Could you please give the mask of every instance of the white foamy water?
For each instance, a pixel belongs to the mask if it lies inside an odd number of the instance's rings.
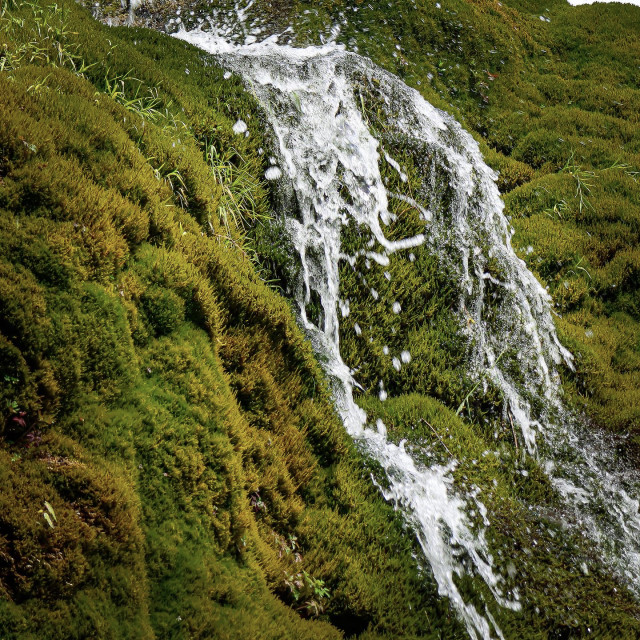
[[[476,141],[453,119],[426,102],[420,94],[364,58],[335,46],[296,48],[278,45],[274,37],[257,44],[233,45],[214,34],[196,31],[175,35],[215,55],[222,67],[242,77],[261,105],[276,142],[275,157],[281,176],[274,171],[266,178],[286,181],[295,195],[296,209],[286,217],[286,228],[301,262],[300,276],[294,291],[299,317],[332,382],[335,403],[347,430],[385,470],[389,485],[380,486],[385,497],[399,507],[416,534],[442,595],[448,597],[473,639],[503,637],[489,610],[480,611],[459,592],[456,578],[468,573],[484,582],[500,606],[517,611],[521,606],[516,592],[507,595],[484,536],[490,522],[478,494],[454,486],[453,473],[458,461],[424,467],[402,446],[389,442],[382,420],[373,427],[351,393],[357,382],[340,354],[340,319],[349,316],[350,302],[340,297],[339,264],[354,264],[359,257],[384,267],[399,255],[415,260],[413,251],[430,250],[457,275],[461,329],[468,340],[469,370],[481,386],[494,385],[502,393],[505,422],[514,424],[529,455],[543,454],[547,471],[564,497],[578,527],[599,544],[609,565],[631,584],[640,577],[638,502],[634,495],[635,479],[613,469],[610,448],[585,446],[565,422],[557,366],[571,366],[571,356],[558,341],[550,312],[551,298],[514,252],[509,241],[513,232],[504,214],[493,171],[484,163]],[[383,149],[364,121],[354,87],[365,87],[377,96],[388,126],[424,159],[426,174],[421,191],[411,196],[386,190],[380,168],[384,161],[396,171],[402,183],[407,179],[399,162]],[[425,228],[413,236],[390,240],[384,230],[394,217],[389,210],[390,198],[400,199],[420,213]],[[340,242],[344,226],[355,224],[365,237],[355,254],[345,254]],[[408,350],[392,356],[397,371],[412,360]],[[308,309],[312,302],[323,310],[319,319],[310,317]],[[391,299],[388,314],[403,314],[401,305]],[[380,379],[378,397],[384,401],[389,395]],[[355,325],[358,338],[363,330]]]

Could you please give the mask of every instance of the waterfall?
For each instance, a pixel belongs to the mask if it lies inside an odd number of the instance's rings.
[[[285,183],[292,189],[296,212],[288,212],[284,225],[300,262],[300,273],[293,292],[301,324],[321,358],[333,388],[335,404],[349,434],[384,468],[388,482],[380,487],[385,498],[399,507],[418,539],[442,595],[448,597],[472,638],[504,637],[488,608],[480,612],[458,589],[459,578],[466,574],[482,580],[500,606],[516,611],[522,607],[518,592],[507,589],[484,536],[491,522],[477,492],[454,486],[453,473],[458,463],[452,456],[447,464],[421,465],[404,444],[389,441],[383,421],[372,424],[352,396],[358,377],[342,359],[340,348],[340,318],[349,314],[349,301],[341,298],[339,266],[363,258],[382,267],[414,251],[428,250],[456,275],[461,329],[468,345],[468,369],[481,386],[500,390],[505,418],[518,428],[528,455],[537,455],[582,530],[604,549],[609,566],[632,585],[640,575],[638,502],[632,497],[636,478],[615,471],[610,463],[611,451],[605,444],[585,441],[576,423],[562,407],[558,366],[571,366],[572,357],[557,338],[551,314],[551,297],[516,255],[510,242],[513,231],[504,213],[493,171],[484,163],[477,143],[452,117],[428,104],[418,92],[364,58],[335,45],[301,48],[278,45],[276,38],[235,46],[214,33],[199,30],[174,34],[214,55],[221,66],[240,76],[259,103],[274,137],[273,162],[265,177]],[[401,185],[408,179],[400,163],[374,135],[364,115],[364,95],[372,96],[388,130],[421,158],[425,168],[421,187],[414,194],[389,189],[380,173],[384,161],[394,170]],[[394,217],[390,210],[390,200],[400,199],[418,213],[423,227],[414,235],[390,239],[387,229]],[[361,248],[347,253],[340,240],[347,226],[356,227],[363,238]],[[408,350],[393,362],[397,369],[412,358]],[[248,135],[240,120],[233,129],[239,135]],[[388,313],[403,313],[399,303],[393,303]],[[381,385],[378,396],[384,401],[387,393]],[[311,303],[322,312],[310,314]]]

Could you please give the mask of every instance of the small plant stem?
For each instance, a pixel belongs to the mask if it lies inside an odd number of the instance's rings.
[[[516,450],[516,454],[519,454],[519,448],[518,441],[516,436],[516,432],[514,426],[512,417],[511,412],[507,410],[507,412],[511,426],[512,432],[514,439]]]
[[[451,457],[453,457],[452,453],[446,445],[441,437],[435,429],[426,419],[420,417],[420,421],[424,422],[432,431],[438,439],[444,448]]]

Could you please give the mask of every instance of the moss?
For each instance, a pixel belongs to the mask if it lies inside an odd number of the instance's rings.
[[[607,638],[610,629],[621,629],[622,637],[632,637],[637,632],[636,621],[620,612],[628,607],[619,598],[618,586],[598,569],[597,552],[563,528],[562,504],[557,498],[545,473],[534,459],[514,457],[508,441],[513,437],[510,432],[497,451],[488,451],[486,442],[475,426],[462,419],[439,401],[416,394],[400,396],[383,402],[370,398],[362,402],[371,420],[382,419],[392,440],[419,443],[426,464],[445,463],[453,457],[460,461],[454,473],[455,481],[465,486],[478,488],[483,502],[492,514],[492,526],[486,531],[491,543],[497,546],[499,562],[511,563],[511,574],[503,586],[505,590],[516,588],[521,594],[523,609],[519,614],[507,614],[505,610],[494,612],[506,637],[524,637],[529,632],[535,637],[551,637],[555,634],[583,634],[588,627]],[[578,604],[588,600],[591,606],[585,609]],[[477,592],[482,590],[482,584],[471,587]],[[508,556],[503,550],[508,539]],[[590,568],[585,574],[584,565]]]
[[[184,303],[180,297],[171,290],[163,290],[159,288],[150,288],[143,295],[141,299],[141,305],[149,321],[157,335],[165,335],[170,333],[176,329],[184,320]]]
[[[139,504],[131,482],[122,468],[91,457],[78,445],[55,433],[48,433],[31,438],[30,447],[20,446],[2,450],[3,495],[2,500],[2,608],[3,632],[11,637],[25,637],[36,629],[50,638],[79,637],[100,627],[105,638],[138,635],[152,638],[147,616],[147,584],[143,559],[144,542],[139,523]],[[55,516],[52,527],[43,519],[46,500]]]
[[[268,210],[269,196],[263,184],[262,123],[254,102],[240,85],[184,43],[140,29],[105,29],[74,4],[44,5],[5,12],[0,33],[4,70],[0,74],[0,404],[3,428],[0,439],[0,633],[7,637],[130,637],[365,638],[464,637],[464,632],[428,574],[416,568],[417,543],[369,480],[380,470],[348,441],[331,407],[327,384],[285,301],[259,280],[244,235]],[[619,6],[574,8],[552,1],[549,24],[538,20],[546,5],[452,1],[443,9],[401,2],[391,14],[381,2],[362,6],[341,35],[453,113],[481,139],[517,231],[514,244],[554,295],[562,338],[576,355],[576,373],[563,372],[570,400],[597,424],[638,439],[638,197],[637,90],[632,61],[638,50],[637,18]],[[519,614],[491,608],[507,638],[550,638],[638,636],[638,604],[626,591],[601,572],[592,546],[566,533],[561,506],[535,460],[522,462],[494,389],[475,390],[466,376],[458,310],[452,307],[453,278],[428,251],[417,251],[411,269],[407,255],[393,262],[390,277],[362,260],[341,270],[343,292],[351,301],[351,313],[340,329],[344,357],[366,387],[358,399],[371,418],[383,418],[394,441],[421,442],[434,460],[461,459],[455,482],[480,487],[493,524],[488,532],[497,560],[519,567],[507,586],[520,588],[524,608]],[[344,3],[256,3],[273,28],[292,19],[310,38],[333,25]],[[275,225],[249,230],[264,273],[271,271],[284,290],[297,271]],[[330,589],[317,608],[294,595],[289,577],[303,570]],[[435,159],[414,164],[403,140],[384,140],[407,169],[413,189]],[[421,221],[403,202],[391,202],[398,219],[388,230],[391,238],[416,233]],[[464,579],[459,588],[480,607],[492,600],[479,580]],[[50,55],[22,56],[35,32],[34,17],[47,23],[38,46]],[[395,355],[408,347],[413,359],[397,373],[385,346]],[[392,398],[383,404],[375,398],[381,370]],[[239,117],[249,124],[249,138],[234,137],[231,127]],[[51,528],[44,517],[46,499],[58,517]],[[245,200],[236,189],[239,174],[252,195]],[[358,241],[359,229],[345,232],[345,246]],[[452,194],[441,184],[442,216]],[[141,17],[162,25],[166,16],[146,12]],[[405,312],[398,318],[387,311],[395,300]],[[24,16],[24,28],[6,20]]]
[[[0,74],[0,109],[7,125],[1,133],[0,283],[2,390],[1,472],[4,486],[0,524],[0,627],[3,637],[157,637],[338,638],[355,623],[400,636],[428,633],[433,619],[421,612],[447,610],[414,567],[412,538],[406,539],[392,510],[362,477],[354,483],[347,472],[364,464],[333,413],[326,384],[311,351],[294,322],[289,305],[259,280],[242,244],[243,224],[263,210],[267,197],[258,178],[251,182],[251,201],[236,200],[230,166],[261,176],[259,121],[250,97],[181,43],[141,31],[134,46],[129,31],[107,33],[73,3],[64,7],[21,8],[26,21],[23,31],[3,22],[2,36],[14,53],[32,33],[34,16],[52,26],[50,47],[58,26],[68,35],[59,43],[78,58],[47,67],[45,60],[20,60]],[[294,598],[286,577],[299,570],[275,540],[299,540],[300,565],[314,585],[325,581],[330,591],[318,603]],[[360,523],[374,518],[395,544],[383,589],[373,577],[358,587],[381,552],[372,551],[375,528],[363,536]],[[415,603],[413,616],[390,615],[386,597],[389,590]],[[113,78],[122,78],[125,96],[145,95],[151,86],[161,102],[129,103],[113,89]],[[252,138],[232,141],[231,125],[239,115],[252,124]],[[216,174],[210,165],[212,144],[223,155],[225,170]],[[231,200],[246,219],[223,216],[222,204]],[[353,559],[333,574],[335,558]],[[58,518],[47,523],[45,500]],[[321,549],[325,535],[331,538],[330,553]],[[350,492],[352,505],[345,509],[344,492]]]

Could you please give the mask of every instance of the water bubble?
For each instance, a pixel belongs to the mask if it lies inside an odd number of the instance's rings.
[[[233,132],[237,135],[246,133],[248,128],[247,125],[243,120],[239,119],[233,126],[232,128]]]
[[[264,175],[266,180],[274,180],[278,179],[282,176],[282,172],[280,168],[276,166],[271,166],[266,170]]]

